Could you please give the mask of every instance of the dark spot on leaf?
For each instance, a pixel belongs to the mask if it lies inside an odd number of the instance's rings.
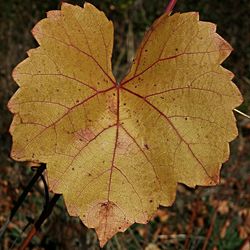
[[[73,171],[76,169],[72,168]]]
[[[126,106],[126,103],[122,104],[125,106]]]
[[[145,148],[148,150],[149,150],[149,146],[146,144],[144,144]]]
[[[189,118],[185,117],[185,121],[186,120]]]
[[[148,202],[152,203],[154,201],[152,199]]]
[[[105,202],[101,204],[101,207],[106,207],[107,205],[107,203]]]

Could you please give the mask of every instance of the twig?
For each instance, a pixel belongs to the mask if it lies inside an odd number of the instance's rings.
[[[177,1],[178,0],[170,0],[165,12],[166,12],[166,14],[170,15]]]
[[[212,217],[210,226],[207,232],[206,238],[203,245],[202,250],[206,250],[207,248],[208,243],[210,238],[211,237],[215,222],[217,216],[217,212],[218,208],[217,206],[214,212]]]
[[[37,232],[40,228],[44,221],[48,218],[52,211],[56,203],[61,196],[61,194],[55,194],[53,197],[44,209],[41,214],[37,221],[35,223],[20,247],[19,250],[25,250],[29,244],[33,237]]]
[[[193,205],[191,218],[190,221],[187,232],[187,234],[184,245],[184,249],[188,249],[190,237],[192,233],[193,229],[193,225],[195,220],[197,216],[197,207],[198,205],[195,201],[195,205]]]
[[[18,199],[16,203],[12,209],[10,215],[7,219],[3,226],[0,229],[0,240],[1,240],[9,224],[13,218],[24,201],[26,197],[31,190],[34,185],[41,175],[46,168],[46,164],[40,164],[42,165],[37,168],[37,172],[36,173],[28,184],[23,191],[21,195]]]
[[[234,111],[249,119],[250,119],[250,116],[244,113],[237,109],[234,109]]]

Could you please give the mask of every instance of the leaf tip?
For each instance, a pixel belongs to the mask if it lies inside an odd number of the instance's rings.
[[[83,221],[85,225],[91,228],[95,228],[99,241],[101,247],[103,247],[109,239],[110,239],[118,232],[124,232],[128,227],[134,223],[134,220],[125,216],[124,212],[123,212],[122,208],[118,207],[114,202],[110,201],[98,201],[91,205],[89,209],[86,213],[86,216],[81,216],[81,220]]]

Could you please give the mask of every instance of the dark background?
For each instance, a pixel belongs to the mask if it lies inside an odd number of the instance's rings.
[[[239,131],[239,136],[231,145],[231,155],[229,160],[222,169],[221,185],[210,188],[199,187],[195,190],[179,185],[176,203],[170,208],[160,208],[156,215],[148,225],[135,225],[123,234],[119,234],[106,244],[106,249],[145,249],[149,250],[166,249],[174,249],[249,250],[250,220],[250,178],[249,174],[250,154],[250,120],[236,114]],[[0,226],[4,223],[18,197],[34,173],[23,163],[14,162],[10,157],[11,138],[8,131],[12,116],[5,105],[17,88],[11,77],[11,73],[14,67],[25,58],[27,50],[37,46],[30,32],[35,23],[46,16],[46,11],[60,8],[61,1],[55,0],[0,0]],[[241,91],[245,100],[238,109],[250,115],[250,1],[244,0],[211,1],[207,0],[179,0],[174,10],[176,12],[199,11],[201,20],[217,23],[218,31],[233,47],[234,51],[223,65],[236,75],[234,80]],[[91,2],[105,13],[115,24],[115,46],[112,60],[115,75],[119,80],[126,73],[135,50],[145,31],[153,21],[157,17],[163,13],[168,1],[148,0],[114,0],[100,1],[96,0]],[[30,249],[99,249],[97,239],[93,230],[87,230],[76,218],[68,217],[62,198],[39,233],[33,239]],[[38,217],[43,207],[44,200],[42,182],[38,182],[8,228],[4,238],[0,245],[3,250],[16,249],[27,234],[29,228],[22,232],[28,222]],[[72,0],[68,3],[83,5],[83,1]]]

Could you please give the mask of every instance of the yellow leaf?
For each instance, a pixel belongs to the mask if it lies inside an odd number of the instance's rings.
[[[54,192],[63,194],[69,214],[80,217],[86,226],[96,229],[102,247],[116,232],[126,230],[133,222],[146,223],[155,212],[159,204],[169,206],[174,202],[177,183],[183,183],[191,187],[198,185],[216,185],[219,181],[220,165],[228,159],[229,151],[228,143],[238,135],[232,110],[243,101],[237,87],[231,81],[233,74],[219,65],[231,53],[231,47],[215,31],[215,24],[199,21],[197,13],[174,14],[173,16],[163,15],[155,22],[147,33],[138,51],[130,72],[120,84],[116,83],[111,67],[111,57],[113,45],[113,25],[104,15],[88,2],[83,8],[63,3],[62,10],[49,12],[47,18],[39,22],[32,31],[40,46],[28,52],[29,57],[18,65],[13,72],[13,77],[20,87],[9,103],[9,109],[15,114],[10,130],[13,137],[12,158],[21,161],[43,162],[47,164],[49,187]]]

